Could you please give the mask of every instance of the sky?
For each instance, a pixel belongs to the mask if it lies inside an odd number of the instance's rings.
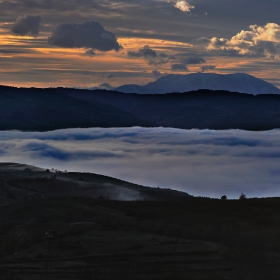
[[[171,128],[148,128],[134,127],[132,128],[107,128],[67,129],[45,132],[0,131],[0,153],[2,162],[15,162],[29,164],[48,169],[54,168],[60,170],[89,172],[106,175],[147,186],[180,190],[196,196],[204,196],[219,198],[223,195],[237,200],[242,192],[248,197],[265,197],[280,196],[279,186],[280,182],[280,130],[275,130],[258,132],[235,130],[214,131],[210,130],[183,130]]]
[[[166,74],[185,74],[199,72],[212,72],[224,74],[241,72],[253,75],[280,87],[280,55],[280,20],[279,16],[280,0],[132,0],[7,0],[0,0],[0,84],[25,87],[53,87],[60,86],[89,88],[99,86],[109,89],[120,85],[133,83],[142,85],[155,80]]]

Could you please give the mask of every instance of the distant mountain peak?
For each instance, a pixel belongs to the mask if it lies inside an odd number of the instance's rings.
[[[160,78],[159,79],[144,86],[134,85],[124,85],[116,88],[117,91],[129,93],[151,94],[155,93],[162,94],[173,92],[187,92],[201,89],[220,90],[252,94],[256,95],[259,94],[280,94],[280,89],[265,81],[248,74],[244,73],[227,74],[205,73],[198,72],[185,75],[183,74],[169,74]]]

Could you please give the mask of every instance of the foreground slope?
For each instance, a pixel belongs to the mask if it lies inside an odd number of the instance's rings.
[[[146,187],[106,176],[88,173],[63,172],[55,170],[48,170],[23,164],[11,163],[0,163],[0,178],[4,192],[4,196],[0,194],[0,206],[10,202],[9,197],[13,199],[27,199],[35,197],[50,197],[48,196],[58,197],[62,196],[69,197],[75,196],[119,200],[178,200],[192,197],[186,193],[169,189],[163,189]]]
[[[208,280],[212,279],[249,280],[263,279],[276,280],[280,278],[279,264],[280,260],[280,245],[279,241],[280,219],[279,209],[280,200],[276,198],[223,201],[215,199],[207,199],[182,196],[178,200],[178,192],[170,193],[164,198],[155,188],[154,199],[120,201],[93,197],[93,189],[98,193],[102,188],[116,192],[114,189],[138,190],[147,188],[99,175],[84,173],[54,173],[38,167],[12,163],[1,163],[0,168],[0,272],[2,280],[69,279],[78,280],[83,279],[116,280],[137,279],[141,280],[176,279]]]

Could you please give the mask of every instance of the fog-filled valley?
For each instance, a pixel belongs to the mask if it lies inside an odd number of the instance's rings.
[[[207,280],[220,279],[265,279],[278,280],[280,255],[279,234],[280,217],[279,213],[280,153],[280,96],[276,94],[264,94],[256,95],[234,92],[210,90],[201,90],[183,93],[155,94],[138,94],[101,90],[86,90],[62,88],[36,89],[0,87],[0,274],[4,280],[31,280],[92,279],[96,280],[155,279]]]
[[[280,1],[266,0],[227,1],[223,0],[69,0],[0,0],[0,280],[280,280],[280,274],[280,45]]]
[[[148,128],[134,127],[132,128],[108,128],[68,129],[45,132],[34,132],[4,131],[0,132],[0,149],[2,162],[16,162],[25,163],[45,168],[62,170],[97,173],[114,177],[142,185],[180,190],[196,196],[221,197],[224,193],[230,198],[238,198],[242,191],[249,197],[279,196],[280,175],[279,171],[280,143],[279,145],[280,130],[253,132],[238,130],[215,131],[211,130],[184,130],[169,128]]]

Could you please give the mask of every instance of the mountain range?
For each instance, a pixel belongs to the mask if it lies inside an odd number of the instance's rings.
[[[201,89],[220,90],[224,90],[234,92],[246,93],[255,95],[260,94],[280,94],[280,89],[265,81],[244,73],[229,74],[225,75],[209,73],[196,73],[185,75],[174,74],[170,74],[162,77],[155,81],[143,86],[133,84],[123,85],[114,90],[127,93],[149,94],[153,94],[155,93],[162,94],[174,92],[187,92]]]
[[[280,128],[280,95],[272,94],[263,94],[255,95],[235,92],[223,91],[201,90],[182,93],[156,94],[138,94],[124,93],[112,91],[79,91],[68,89],[61,89],[60,92],[74,98],[82,99],[89,102],[98,102],[112,106],[131,114],[139,120],[150,122],[150,127],[171,127],[185,129],[232,129],[255,130],[267,130],[276,128]]]
[[[50,88],[46,89],[34,88],[20,88],[0,86],[0,130],[10,130],[45,131],[68,128],[107,127],[131,127],[135,126],[148,127],[170,127],[184,129],[217,129],[269,130],[269,129],[280,128],[280,94],[262,94],[254,95],[244,93],[204,89],[182,93],[156,94],[142,94],[124,93],[116,91],[96,90],[86,90],[66,88]]]

